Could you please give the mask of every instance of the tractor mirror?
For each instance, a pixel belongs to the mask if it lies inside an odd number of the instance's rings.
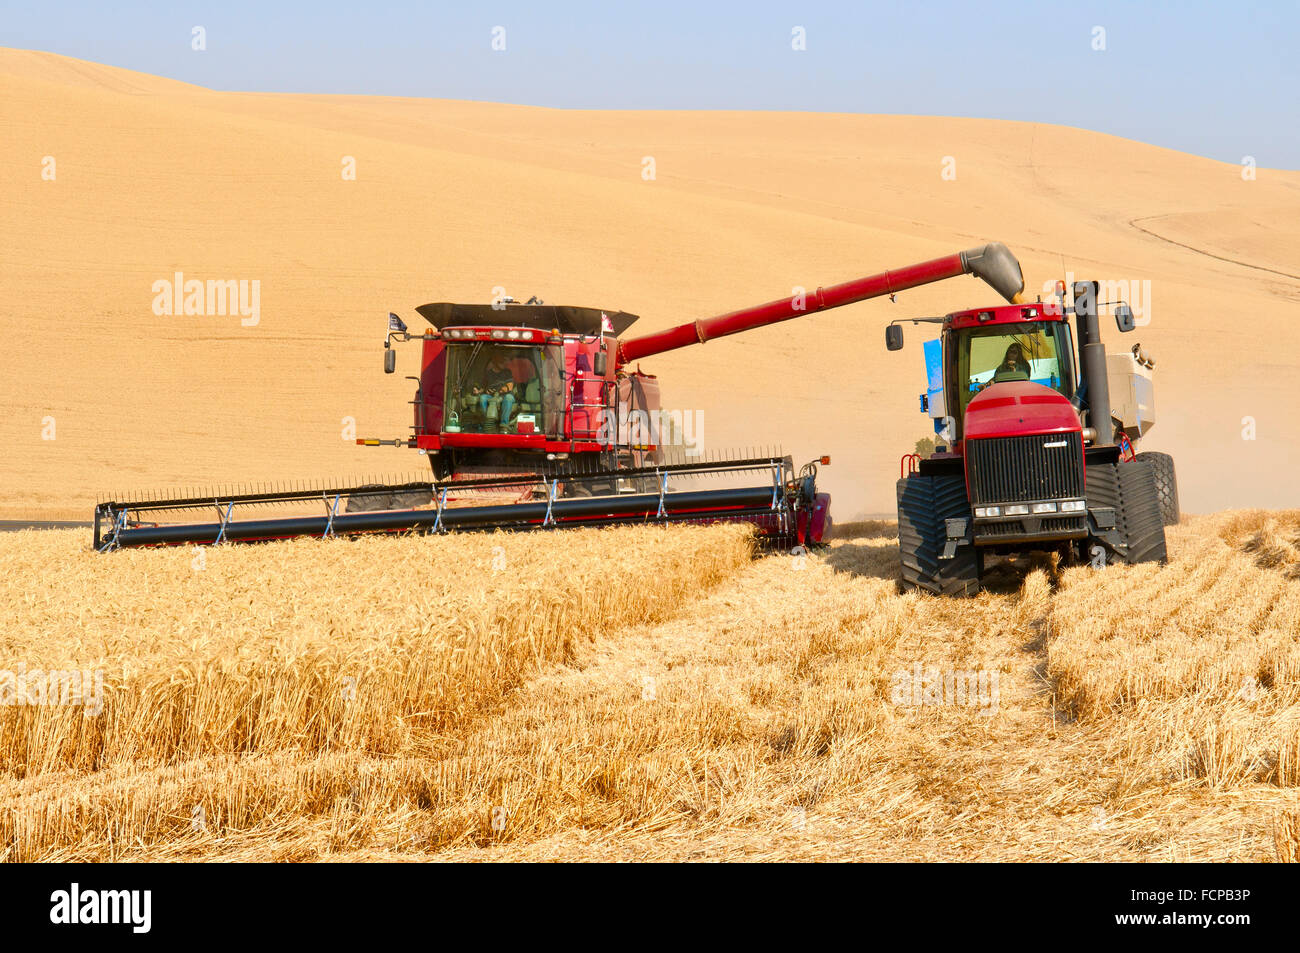
[[[894,351],[901,350],[904,345],[904,339],[902,325],[891,324],[886,327],[886,346],[889,351]]]
[[[604,377],[607,369],[606,351],[600,350],[594,355],[594,374],[598,377]]]
[[[395,364],[396,352],[390,348],[385,351],[384,360],[384,371],[387,375],[395,372]]]
[[[1115,306],[1115,318],[1119,332],[1128,332],[1134,330],[1136,325],[1134,315],[1131,308],[1127,304],[1121,303]]]

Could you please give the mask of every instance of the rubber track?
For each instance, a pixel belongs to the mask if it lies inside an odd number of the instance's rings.
[[[1136,455],[1136,460],[1149,463],[1153,470],[1160,509],[1162,521],[1165,526],[1176,525],[1180,522],[1180,509],[1174,461],[1171,455],[1159,452],[1143,452]]]
[[[944,596],[974,596],[980,591],[980,557],[974,546],[960,545],[953,559],[942,561],[939,557],[946,542],[946,518],[972,518],[962,474],[927,475],[911,474],[897,482],[899,540],[903,579],[906,584]]]
[[[1165,562],[1166,547],[1153,469],[1147,462],[1122,462],[1091,465],[1087,470],[1086,495],[1089,508],[1109,507],[1115,510],[1118,531],[1123,541],[1119,547],[1112,547],[1100,540],[1091,539],[1086,542],[1088,551],[1094,542],[1104,544],[1122,563],[1131,564],[1153,561]]]
[[[1163,563],[1167,560],[1167,549],[1154,468],[1147,462],[1122,462],[1117,463],[1123,514],[1122,527],[1128,543],[1127,563],[1134,564],[1153,561]]]

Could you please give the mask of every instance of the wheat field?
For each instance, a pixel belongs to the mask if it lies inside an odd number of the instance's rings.
[[[899,459],[931,426],[915,402],[925,379],[920,329],[909,328],[906,354],[885,354],[879,332],[889,321],[982,306],[994,296],[974,278],[944,282],[648,359],[669,408],[696,414],[707,453],[775,442],[799,460],[833,456],[819,478],[843,524],[829,547],[802,556],[757,556],[743,529],[631,527],[557,534],[365,539],[92,554],[86,530],[0,535],[0,860],[546,860],[550,859],[1295,860],[1300,853],[1297,663],[1300,515],[1292,482],[1243,476],[1296,472],[1300,172],[1230,164],[1062,125],[942,117],[745,112],[559,110],[450,100],[223,92],[44,52],[1,48],[8,244],[0,359],[0,518],[88,519],[95,496],[237,481],[354,480],[416,464],[405,450],[357,448],[354,438],[406,433],[414,352],[387,378],[378,361],[387,317],[429,301],[490,301],[495,293],[635,312],[637,335],[1000,239],[1021,258],[1030,296],[1070,273],[1144,289],[1141,333],[1105,338],[1112,353],[1139,343],[1158,357],[1158,424],[1143,446],[1176,456],[1188,518],[1169,532],[1169,565],[1093,570],[1028,559],[998,567],[979,598],[952,602],[898,590],[895,524],[866,518],[892,510]],[[153,286],[176,276],[258,284],[259,314],[159,314]],[[1252,341],[1236,347],[1231,315],[1250,315]],[[948,156],[961,159],[958,179],[939,174]]]
[[[255,546],[92,553],[81,531],[27,532],[0,536],[1,671],[96,670],[104,675],[100,700],[0,706],[0,860],[345,859],[1295,860],[1300,848],[1300,570],[1300,512],[1242,511],[1188,519],[1171,530],[1168,566],[1058,568],[1046,556],[998,566],[978,599],[954,601],[898,591],[893,524],[856,523],[820,552],[756,558],[741,527],[616,528],[548,534],[310,540]],[[901,681],[927,671],[981,674],[989,694],[899,690]]]

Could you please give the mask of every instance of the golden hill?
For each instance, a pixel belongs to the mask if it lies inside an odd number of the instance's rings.
[[[401,352],[398,376],[382,375],[379,346],[389,309],[418,325],[413,306],[431,300],[489,301],[495,285],[518,297],[632,310],[644,331],[999,239],[1020,255],[1031,292],[1067,271],[1098,279],[1151,281],[1151,325],[1108,342],[1116,351],[1139,340],[1157,356],[1159,419],[1148,446],[1176,454],[1185,510],[1295,505],[1299,436],[1300,173],[1265,170],[1244,182],[1239,167],[1101,134],[1052,125],[948,118],[736,112],[598,112],[397,98],[226,93],[45,53],[0,49],[4,251],[0,441],[12,449],[0,461],[0,516],[87,516],[97,491],[418,470],[422,459],[409,450],[361,450],[340,438],[347,416],[363,436],[405,435],[413,351]],[[662,378],[666,406],[703,411],[709,448],[780,444],[800,458],[831,452],[836,464],[823,475],[841,517],[892,510],[897,461],[930,426],[915,408],[924,382],[917,329],[902,355],[884,351],[881,329],[891,317],[936,314],[989,301],[993,293],[973,280],[957,280],[645,361]],[[155,316],[152,283],[180,271],[190,278],[260,280],[260,322],[245,328],[237,316]],[[944,156],[956,159],[956,180],[940,177]],[[644,156],[655,157],[656,179],[642,180]],[[356,181],[340,176],[345,156],[355,158]],[[1254,418],[1257,440],[1242,440],[1244,417]]]

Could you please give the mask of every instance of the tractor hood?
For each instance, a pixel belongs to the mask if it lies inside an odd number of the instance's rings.
[[[416,311],[437,329],[460,326],[519,326],[543,329],[554,328],[565,334],[601,335],[603,320],[608,320],[612,335],[619,336],[637,320],[638,316],[624,312],[594,308],[508,303],[501,307],[494,307],[490,304],[462,304],[442,302],[425,304],[417,307]]]
[[[965,440],[1049,433],[1079,432],[1082,428],[1078,416],[1069,401],[1058,392],[1046,386],[1028,381],[1008,381],[990,385],[971,400],[966,410],[963,432]]]

